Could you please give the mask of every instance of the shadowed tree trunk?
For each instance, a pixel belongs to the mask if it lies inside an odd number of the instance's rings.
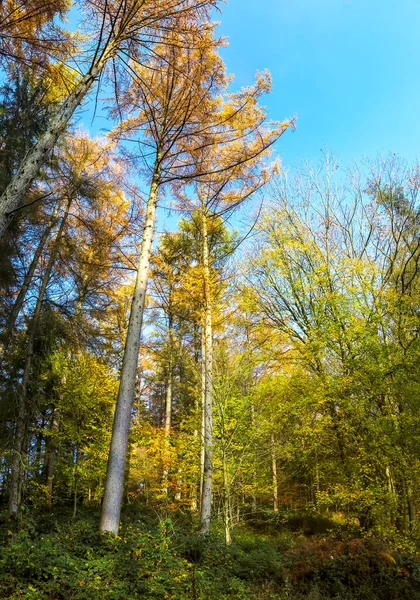
[[[28,290],[33,280],[34,274],[40,258],[50,234],[58,219],[59,205],[57,204],[55,208],[48,224],[41,236],[28,270],[25,276],[21,287],[7,319],[5,327],[2,334],[3,346],[2,354],[0,356],[0,366],[3,357],[7,352],[15,326],[16,320],[21,310]]]
[[[58,431],[58,415],[56,409],[54,409],[51,419],[50,435],[51,435],[50,439],[48,440],[46,452],[46,464],[45,475],[47,490],[47,499],[50,504],[52,500],[53,488],[53,482],[55,471],[56,462],[57,454],[57,450],[56,445],[53,438],[54,434]]]
[[[62,234],[69,214],[72,198],[70,198],[67,203],[66,210],[57,233],[42,280],[30,328],[26,351],[26,357],[20,392],[18,402],[18,410],[15,434],[13,454],[11,465],[12,477],[11,475],[9,502],[9,516],[16,516],[19,510],[20,498],[22,455],[27,426],[27,399],[32,367],[32,363],[34,352],[34,344],[38,328],[42,305],[51,274],[57,255]]]

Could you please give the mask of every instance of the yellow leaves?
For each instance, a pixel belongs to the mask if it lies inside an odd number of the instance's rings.
[[[397,564],[395,559],[391,554],[383,552],[381,552],[380,555],[383,560],[388,564],[394,566]]]
[[[43,77],[43,81],[47,91],[44,97],[44,102],[59,102],[66,98],[72,90],[79,77],[78,73],[61,61],[59,61],[53,64],[49,64],[46,68],[46,72]]]
[[[272,77],[269,71],[267,69],[262,71],[257,71],[256,78],[256,82],[255,87],[258,89],[259,93],[271,93],[272,89]]]
[[[0,21],[2,25],[0,36],[0,53],[3,59],[9,62],[10,69],[16,68],[16,63],[21,63],[32,66],[31,75],[35,77],[39,72],[43,70],[51,59],[65,55],[72,45],[70,35],[57,26],[58,15],[62,18],[71,5],[70,0],[59,0],[52,2],[46,2],[42,0],[4,0],[0,5]]]

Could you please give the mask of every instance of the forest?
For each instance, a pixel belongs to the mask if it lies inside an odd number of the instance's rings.
[[[286,170],[279,158],[298,122],[292,114],[275,121],[265,104],[273,86],[270,73],[261,69],[246,86],[237,86],[222,59],[227,40],[218,32],[221,2],[210,0],[2,0],[0,12],[0,598],[12,600],[230,600],[420,600],[420,303],[420,164],[393,153],[359,160],[347,167],[330,151]],[[99,114],[106,129],[93,125]]]

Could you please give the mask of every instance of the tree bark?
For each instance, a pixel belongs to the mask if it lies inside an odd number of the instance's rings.
[[[163,487],[163,492],[167,497],[168,493],[168,473],[167,454],[170,443],[170,438],[172,419],[172,408],[173,386],[173,359],[172,355],[173,349],[172,317],[170,315],[169,320],[169,353],[170,353],[168,369],[169,370],[167,384],[165,407],[165,421],[164,454],[164,465],[162,477]]]
[[[73,114],[84,98],[112,54],[111,48],[106,52],[101,54],[86,74],[82,78],[59,108],[49,123],[47,128],[24,158],[18,170],[0,197],[0,237],[3,236],[12,218],[12,213],[21,207],[22,202],[32,182],[38,175],[41,168],[46,161],[49,154],[56,144],[58,139],[65,129]]]
[[[192,483],[191,506],[191,512],[196,513],[198,509],[197,492],[198,488],[201,496],[201,464],[200,462],[199,482],[194,478]],[[194,441],[194,447],[197,448],[198,446],[199,434],[198,424],[199,408],[200,407],[199,403],[198,394],[196,394],[194,400],[195,424],[193,433]],[[194,343],[194,358],[195,364],[198,371],[199,359],[199,353],[197,339],[197,324],[194,324],[194,337],[193,335]],[[200,445],[200,455],[201,453],[201,443]]]
[[[274,434],[271,435],[272,455],[272,473],[273,495],[273,511],[278,513],[278,482],[277,467],[277,463],[275,449],[275,445]]]
[[[72,517],[75,518],[77,511],[78,489],[78,485],[79,475],[78,471],[79,453],[79,447],[76,445],[74,452],[74,465],[73,474],[74,478],[73,499],[73,513]]]
[[[201,441],[200,450],[200,486],[199,490],[200,506],[200,513],[202,504],[203,490],[204,468],[205,446],[205,413],[206,391],[206,355],[205,332],[205,321],[203,317],[202,321],[201,338],[201,434],[200,443]]]
[[[212,418],[213,373],[212,372],[213,353],[212,342],[212,313],[211,290],[209,260],[208,231],[207,233],[207,216],[203,206],[202,215],[202,240],[203,246],[202,250],[204,297],[204,320],[205,358],[205,392],[204,415],[204,454],[203,487],[201,503],[201,513],[200,518],[201,526],[200,533],[204,534],[208,534],[210,530],[212,492],[213,464],[213,441]]]
[[[230,486],[228,468],[227,464],[226,449],[224,446],[222,451],[223,475],[223,492],[224,490],[223,507],[224,524],[225,534],[225,541],[227,545],[230,545],[232,541],[231,534],[231,524],[232,520],[231,509],[231,501]],[[225,443],[223,440],[223,444]]]
[[[257,512],[257,466],[256,455],[255,450],[253,450],[252,461],[253,466],[252,477],[252,486],[251,509],[251,513],[254,514]],[[252,401],[251,408],[251,421],[252,431],[253,437],[255,434],[256,427],[255,422],[255,408],[254,401]]]
[[[100,525],[100,532],[111,532],[116,535],[118,534],[124,483],[125,464],[131,419],[131,411],[134,398],[140,341],[146,293],[158,195],[160,169],[156,167],[151,184],[147,206],[145,224],[134,292],[132,302],[123,359],[118,397],[115,412],[102,509]]]

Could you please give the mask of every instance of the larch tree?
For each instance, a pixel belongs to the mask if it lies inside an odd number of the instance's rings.
[[[140,338],[157,202],[159,189],[164,185],[201,179],[215,172],[229,172],[262,155],[289,126],[291,121],[274,124],[263,131],[267,113],[257,105],[259,96],[270,87],[269,76],[260,75],[256,85],[237,94],[231,94],[225,102],[215,95],[223,91],[227,83],[222,61],[215,51],[220,42],[214,40],[212,26],[207,26],[206,34],[186,17],[185,28],[197,34],[193,43],[185,49],[182,36],[170,34],[156,54],[156,68],[139,68],[136,73],[136,84],[128,92],[128,107],[134,105],[130,96],[134,92],[139,100],[139,114],[122,123],[114,135],[139,141],[142,152],[138,157],[148,169],[150,180],[145,226],[123,362],[119,395],[115,417],[106,488],[100,530],[117,533],[121,506],[125,459],[136,376]],[[216,167],[209,162],[195,160],[206,148],[220,149],[220,161]]]
[[[70,0],[56,0],[52,2],[47,0],[4,0],[0,6],[0,63],[7,71],[12,71],[20,67],[45,68],[52,59],[62,58],[70,38],[68,33],[57,25],[57,21],[63,18],[71,4]]]
[[[144,228],[122,366],[119,392],[114,423],[100,529],[118,534],[125,468],[125,461],[131,418],[131,409],[134,398],[140,340],[156,211],[160,188],[172,181],[195,176],[194,166],[189,159],[188,144],[198,143],[203,129],[203,115],[212,111],[214,104],[214,96],[226,82],[222,63],[215,50],[217,45],[212,36],[212,27],[204,37],[199,29],[193,44],[185,49],[182,35],[169,33],[156,54],[154,68],[137,68],[134,86],[128,92],[128,107],[137,102],[139,112],[121,124],[114,134],[115,137],[133,139],[140,142],[141,154],[133,157],[145,169],[150,183]],[[188,27],[187,16],[184,27]]]
[[[203,346],[203,476],[201,502],[201,532],[208,535],[210,528],[213,467],[212,403],[213,387],[213,336],[212,331],[213,309],[210,272],[212,260],[209,251],[209,221],[220,216],[226,216],[232,212],[266,183],[268,175],[264,161],[274,142],[294,123],[290,120],[267,124],[267,114],[265,109],[259,106],[260,96],[270,91],[271,81],[269,73],[258,74],[255,85],[230,95],[219,107],[219,121],[215,127],[206,132],[201,146],[192,150],[191,155],[198,171],[202,173],[201,177],[194,183],[190,200],[188,195],[181,191],[181,196],[186,207],[195,205],[200,213],[202,247],[201,262],[203,278],[203,305],[202,324]]]
[[[177,31],[186,44],[191,30],[183,24],[187,17],[196,23],[195,31],[201,24],[214,4],[213,0],[123,0],[113,1],[103,0],[99,2],[84,0],[82,5],[86,22],[90,24],[88,42],[74,55],[75,49],[69,48],[68,64],[85,65],[83,72],[80,68],[62,69],[62,62],[50,66],[56,77],[61,77],[63,86],[66,92],[62,101],[42,134],[21,163],[9,184],[0,197],[0,235],[2,237],[10,222],[11,215],[20,207],[31,184],[38,174],[76,110],[84,100],[96,81],[104,77],[110,77],[114,85],[116,103],[127,76],[132,76],[135,65],[145,64],[157,53],[156,44],[162,45],[162,39],[167,31]]]
[[[160,245],[152,260],[153,264],[151,271],[153,302],[153,308],[164,315],[165,324],[163,334],[163,342],[160,352],[164,359],[166,375],[165,376],[166,382],[164,419],[165,447],[163,453],[163,465],[162,482],[163,492],[168,498],[168,462],[166,455],[170,447],[173,422],[173,408],[176,384],[175,377],[175,371],[181,352],[181,341],[179,337],[179,316],[186,312],[179,294],[183,274],[180,267],[182,262],[181,254],[185,247],[179,234],[167,234],[161,238]],[[153,318],[155,326],[158,319],[155,314]]]
[[[61,316],[70,314],[74,317],[73,339],[77,348],[77,326],[83,305],[90,296],[95,294],[94,304],[96,311],[100,311],[101,301],[108,307],[110,290],[105,302],[100,298],[107,295],[106,287],[121,282],[121,258],[114,242],[125,228],[129,234],[129,227],[124,213],[128,206],[124,193],[113,181],[119,173],[110,156],[109,144],[101,144],[81,135],[76,138],[67,138],[66,146],[51,167],[45,187],[55,200],[52,211],[50,225],[42,233],[39,245],[35,249],[11,313],[14,318],[6,321],[4,333],[7,344],[4,348],[4,373],[12,386],[16,347],[23,343],[20,353],[22,357],[22,376],[16,375],[15,387],[18,404],[14,417],[15,425],[13,448],[11,455],[11,479],[9,487],[9,514],[13,516],[18,513],[20,501],[20,488],[23,482],[21,473],[31,422],[37,420],[38,409],[35,390],[38,384],[39,359],[37,355],[41,339],[46,336],[44,318],[48,311],[47,293],[52,294],[56,299],[61,298]],[[93,329],[96,318],[90,310],[89,334]],[[25,316],[23,309],[31,314],[25,332]],[[64,205],[63,213],[59,217],[57,206]],[[104,227],[107,215],[110,221]],[[88,338],[88,330],[83,333]]]

